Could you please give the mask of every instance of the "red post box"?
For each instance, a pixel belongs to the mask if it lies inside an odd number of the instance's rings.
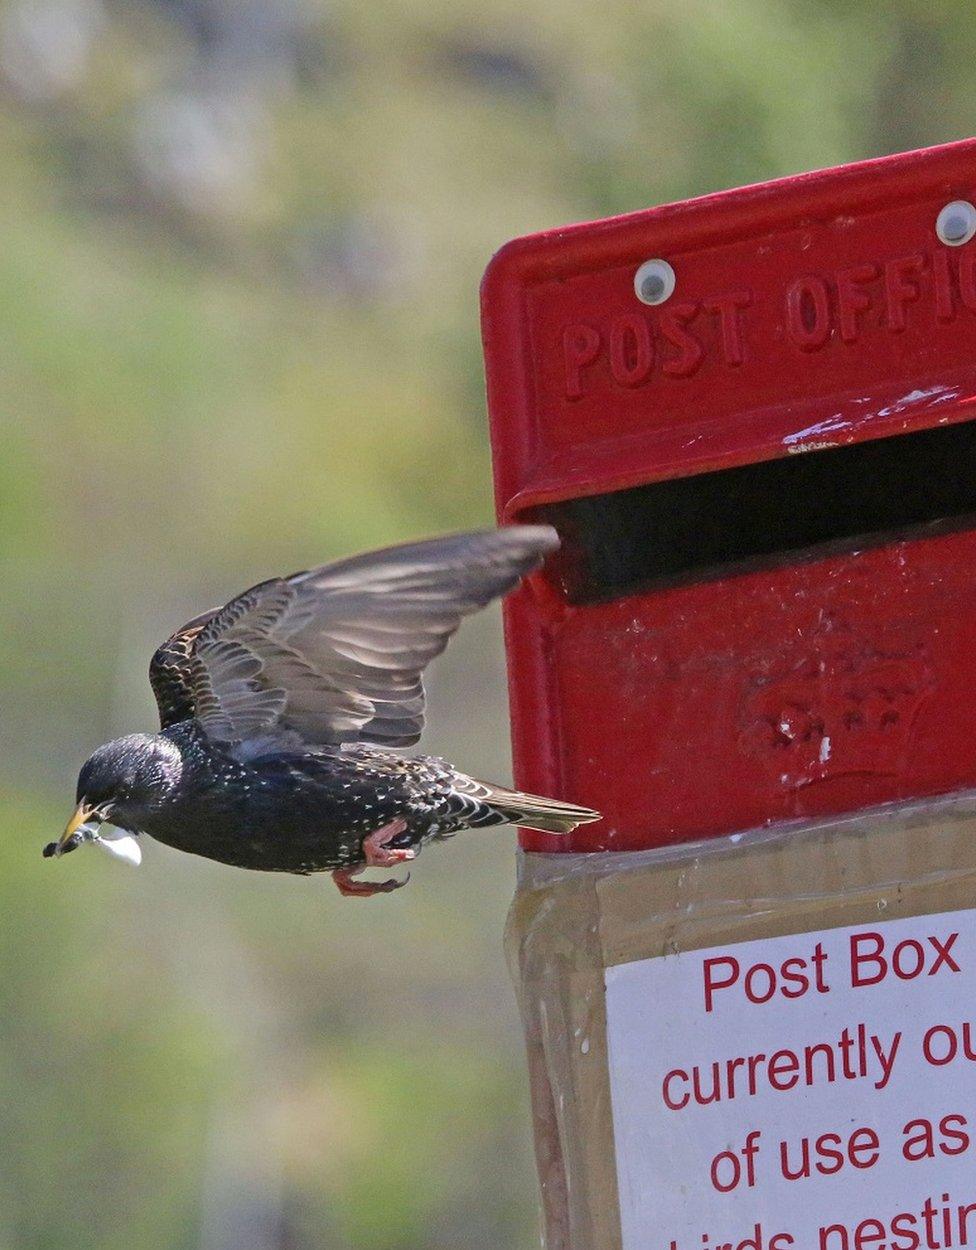
[[[483,325],[499,519],[550,521],[564,538],[560,554],[505,608],[517,783],[598,808],[605,818],[564,838],[528,832],[510,937],[528,1035],[549,1246],[634,1250],[835,1250],[924,1245],[926,1222],[976,1240],[976,1051],[963,1063],[963,986],[976,987],[976,838],[976,532],[976,140],[738,190],[513,241],[492,261],[483,286]]]

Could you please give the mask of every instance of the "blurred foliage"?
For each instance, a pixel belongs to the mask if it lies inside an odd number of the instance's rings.
[[[534,1193],[520,1036],[499,948],[511,883],[511,834],[472,835],[423,857],[409,891],[364,907],[343,903],[326,882],[253,877],[152,846],[138,875],[89,852],[53,868],[38,853],[67,816],[77,764],[106,736],[152,724],[145,666],[153,645],[184,619],[259,578],[382,542],[491,520],[477,322],[477,282],[492,249],[518,233],[967,134],[976,113],[976,12],[969,3],[910,0],[687,0],[683,3],[468,0],[9,0],[0,7],[0,697],[0,806],[7,835],[0,842],[0,1250],[237,1250],[507,1248],[532,1244]],[[431,748],[503,780],[506,733],[497,619],[470,624],[434,673]]]

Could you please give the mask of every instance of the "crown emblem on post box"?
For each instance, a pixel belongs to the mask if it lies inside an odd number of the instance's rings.
[[[898,775],[911,748],[916,718],[930,688],[917,661],[842,653],[825,658],[804,660],[787,676],[760,679],[746,702],[744,749],[761,757],[767,768],[783,786],[806,786],[835,777],[863,774]]]

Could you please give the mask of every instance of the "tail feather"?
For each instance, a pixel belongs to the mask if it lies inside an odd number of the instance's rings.
[[[559,834],[571,833],[577,826],[601,819],[601,814],[593,809],[549,798],[507,789],[491,784],[464,778],[470,784],[464,786],[464,791],[479,799],[507,822],[537,831]]]

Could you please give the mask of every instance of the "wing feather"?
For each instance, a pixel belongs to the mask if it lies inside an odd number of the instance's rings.
[[[443,650],[463,618],[509,590],[559,545],[555,531],[547,526],[521,526],[426,541],[360,555],[288,577],[259,583],[221,608],[185,625],[154,655],[150,675],[164,727],[194,715],[214,740],[235,745],[246,755],[249,739],[265,750],[278,739],[315,748],[359,740],[402,747],[419,739],[424,717],[423,669]]]

